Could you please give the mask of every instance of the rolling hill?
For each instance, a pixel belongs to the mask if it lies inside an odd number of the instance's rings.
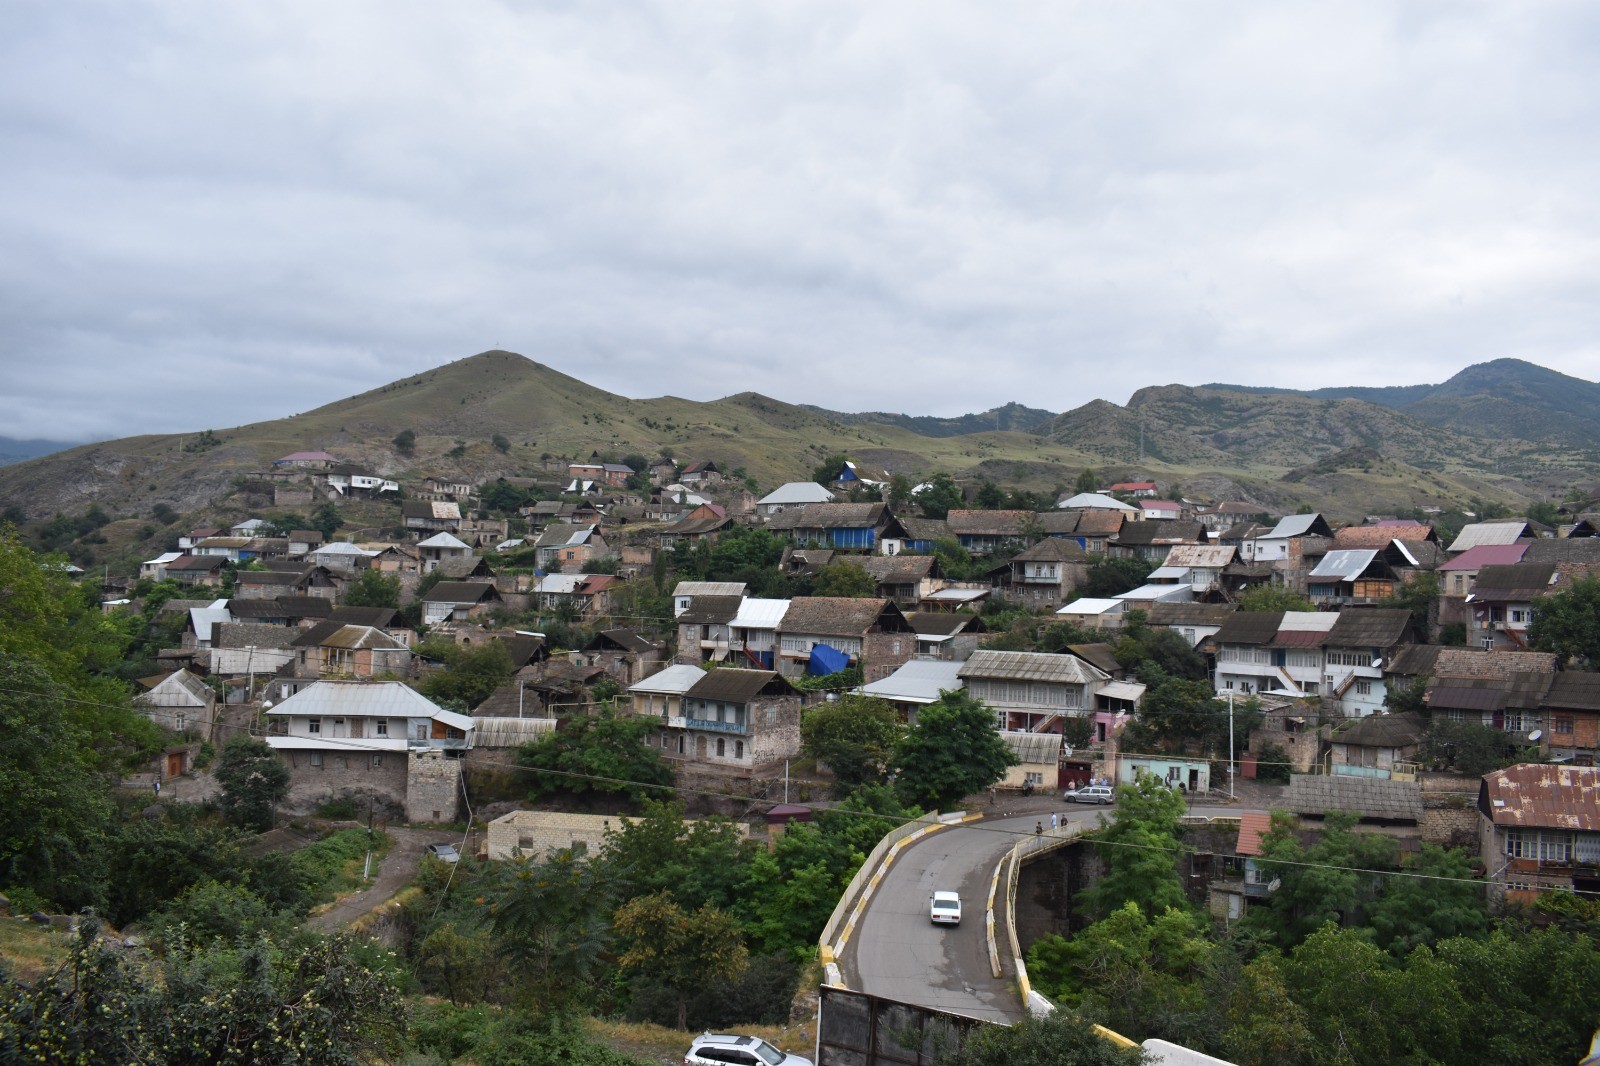
[[[435,473],[477,478],[534,474],[551,457],[674,453],[680,460],[713,459],[726,470],[741,470],[765,488],[802,477],[825,455],[847,453],[869,470],[918,476],[941,470],[1047,492],[1066,486],[1088,465],[1110,480],[1148,476],[1200,498],[1233,494],[1285,509],[1303,502],[1348,517],[1479,497],[1515,505],[1520,499],[1558,496],[1574,483],[1600,477],[1592,439],[1584,446],[1464,433],[1418,415],[1471,409],[1501,364],[1472,368],[1429,393],[1404,398],[1405,408],[1358,397],[1171,385],[1141,389],[1125,407],[1097,400],[1059,416],[1016,405],[954,419],[833,413],[747,392],[704,403],[671,396],[642,399],[619,397],[511,352],[488,351],[286,418],[190,434],[137,437],[86,445],[0,468],[0,508],[14,507],[33,520],[98,506],[120,519],[143,519],[161,504],[185,513],[224,510],[241,483],[289,452],[319,448],[406,484]],[[1599,417],[1587,405],[1585,381],[1546,401],[1550,381],[1510,367],[1521,385],[1518,422],[1536,429],[1543,410],[1569,433]],[[403,455],[392,441],[404,429],[415,434],[415,452]],[[1003,430],[975,431],[998,414]]]

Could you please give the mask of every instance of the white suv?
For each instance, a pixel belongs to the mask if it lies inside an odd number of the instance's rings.
[[[684,1066],[812,1066],[810,1060],[783,1052],[760,1038],[739,1035],[706,1033],[695,1039],[683,1059]]]

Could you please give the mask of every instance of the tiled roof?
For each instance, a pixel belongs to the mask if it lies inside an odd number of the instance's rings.
[[[887,505],[880,503],[812,503],[780,512],[769,520],[768,527],[776,530],[791,529],[874,528],[886,517]]]
[[[234,621],[222,623],[214,628],[212,644],[215,648],[236,649],[250,648],[275,649],[288,648],[299,631],[292,627],[281,625]],[[240,602],[236,601],[230,605],[230,610],[237,618]]]
[[[934,556],[897,555],[893,556],[870,556],[849,560],[852,564],[860,567],[879,583],[901,584],[915,582],[929,576],[937,560]]]
[[[1075,532],[1081,536],[1109,536],[1117,533],[1127,524],[1123,512],[1088,510],[1080,514]]]
[[[999,651],[981,649],[974,652],[958,673],[963,679],[982,678],[1074,684],[1087,684],[1108,679],[1106,674],[1075,656],[1045,653]]]
[[[1340,611],[1336,622],[1328,634],[1327,645],[1334,647],[1361,648],[1388,648],[1400,642],[1405,636],[1411,624],[1410,612],[1403,609],[1375,608],[1358,608]]]
[[[291,647],[319,647],[331,636],[343,628],[344,623],[324,620],[312,626],[295,630],[296,635],[291,642]]]
[[[1344,527],[1335,531],[1333,544],[1340,549],[1386,548],[1393,540],[1418,542],[1427,540],[1433,533],[1432,527],[1417,523],[1406,525],[1373,525]]]
[[[1056,562],[1091,563],[1092,559],[1075,541],[1062,537],[1048,537],[1012,557],[1012,561],[1033,562],[1051,561]]]
[[[1329,811],[1340,810],[1354,813],[1365,818],[1418,821],[1422,815],[1421,788],[1415,783],[1380,779],[1334,775],[1292,775],[1285,805],[1296,814],[1311,816],[1324,816]]]
[[[1434,673],[1437,656],[1444,649],[1436,645],[1404,645],[1394,650],[1386,665],[1387,672],[1408,677],[1418,677]]]
[[[1041,531],[1048,536],[1060,536],[1073,533],[1076,531],[1082,512],[1077,511],[1057,510],[1036,515],[1036,520]]]
[[[1480,786],[1479,811],[1496,825],[1547,828],[1600,833],[1600,768],[1539,764],[1522,764],[1485,775]]]
[[[942,519],[908,517],[897,519],[905,532],[907,540],[918,541],[934,541],[952,536],[947,523]]]
[[[904,629],[903,617],[895,606],[886,599],[873,598],[819,597],[794,597],[778,628],[785,634],[836,636],[859,636],[882,621],[886,630]]]
[[[952,534],[958,535],[1021,536],[1025,527],[1033,518],[1033,512],[1024,510],[950,510],[947,515],[945,521]]]
[[[1264,645],[1270,643],[1277,635],[1284,612],[1237,612],[1226,620],[1215,636],[1215,640],[1220,644],[1247,644]]]
[[[1554,563],[1600,563],[1600,538],[1590,537],[1575,538],[1543,538],[1530,542],[1521,560],[1525,562]]]
[[[744,703],[760,695],[788,695],[796,691],[782,677],[771,671],[724,667],[708,673],[687,690],[686,695],[691,698]]]
[[[1517,652],[1468,648],[1445,647],[1439,649],[1431,672],[1440,677],[1485,678],[1509,679],[1517,673],[1532,672],[1554,673],[1558,659],[1553,653],[1533,652]]]
[[[1362,747],[1401,748],[1413,746],[1418,743],[1426,728],[1426,724],[1419,715],[1413,712],[1388,714],[1376,714],[1361,718],[1334,732],[1330,738],[1332,743]]]
[[[1124,546],[1152,545],[1185,543],[1202,544],[1206,541],[1205,529],[1199,522],[1184,520],[1163,520],[1125,523],[1115,535],[1114,542]]]

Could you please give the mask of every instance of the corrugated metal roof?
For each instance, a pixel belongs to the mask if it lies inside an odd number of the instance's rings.
[[[680,624],[703,625],[720,625],[727,624],[740,612],[741,600],[734,596],[698,595],[694,598],[690,605],[676,620]]]
[[[726,582],[680,581],[673,590],[674,597],[710,595],[717,596],[744,596],[747,586],[742,582]]]
[[[976,678],[1037,681],[1072,684],[1088,684],[1108,680],[1108,675],[1075,656],[1045,653],[999,651],[979,649],[961,667],[958,676],[965,678]]]
[[[418,543],[418,548],[437,548],[463,550],[470,550],[470,546],[447,532],[440,532]]]
[[[1466,525],[1448,547],[1450,553],[1462,552],[1473,547],[1483,545],[1505,545],[1510,544],[1529,535],[1526,521],[1522,519],[1473,523]]]
[[[1530,545],[1527,541],[1509,544],[1488,544],[1471,547],[1439,567],[1440,571],[1475,571],[1485,566],[1498,565],[1508,565],[1520,562]]]
[[[942,691],[959,691],[965,687],[965,682],[958,676],[962,663],[955,662],[924,660],[913,660],[904,664],[888,677],[864,686],[859,690],[862,694],[896,701],[923,704],[937,702]]]
[[[347,717],[351,716],[429,718],[444,720],[446,716],[465,721],[469,727],[472,719],[440,708],[414,689],[399,682],[367,682],[322,680],[315,682],[266,711],[269,716]]]
[[[1030,733],[1011,731],[1000,732],[1001,741],[1018,759],[1020,764],[1046,764],[1055,765],[1059,760],[1062,744],[1061,734],[1052,733]]]
[[[1241,813],[1239,833],[1235,851],[1237,855],[1254,856],[1262,854],[1262,838],[1270,829],[1270,812],[1247,811]]]
[[[1351,581],[1358,577],[1373,563],[1379,553],[1376,549],[1352,549],[1329,551],[1310,573],[1309,580],[1315,581],[1320,578],[1324,578],[1341,581]]]
[[[1479,810],[1498,825],[1600,832],[1600,768],[1531,764],[1523,764],[1486,774],[1480,787]]]
[[[1096,694],[1112,699],[1134,702],[1141,701],[1147,689],[1145,685],[1134,682],[1108,681],[1099,686],[1096,690]]]
[[[1280,632],[1315,632],[1328,633],[1338,623],[1339,613],[1299,611],[1301,612],[1285,612],[1279,624]]]
[[[1263,539],[1277,539],[1305,535],[1326,526],[1319,513],[1284,516]]]
[[[787,599],[763,598],[746,598],[740,603],[736,614],[729,623],[733,627],[749,629],[775,630],[781,622],[789,607],[791,601]]]
[[[790,505],[820,502],[830,502],[835,499],[834,494],[816,482],[802,482],[786,483],[757,501],[758,506],[767,505]]]
[[[1059,609],[1055,614],[1066,615],[1094,616],[1121,610],[1126,606],[1121,599],[1091,598],[1085,597],[1074,601]]]
[[[1600,674],[1585,672],[1565,671],[1553,676],[1544,700],[1547,707],[1576,710],[1600,711]]]
[[[680,695],[687,692],[708,672],[697,666],[686,664],[674,664],[630,686],[629,691],[650,694],[667,694]]]
[[[1139,602],[1185,600],[1192,599],[1194,594],[1193,586],[1187,585],[1158,584],[1146,584],[1116,597],[1126,602]]]
[[[1058,508],[1089,511],[1096,510],[1108,510],[1127,513],[1137,513],[1138,509],[1111,496],[1100,493],[1081,493],[1058,502]]]

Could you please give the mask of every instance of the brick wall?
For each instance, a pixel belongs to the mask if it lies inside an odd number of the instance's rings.
[[[754,767],[793,758],[799,753],[801,741],[800,724],[802,707],[796,697],[770,697],[753,700],[748,708],[750,759]]]

